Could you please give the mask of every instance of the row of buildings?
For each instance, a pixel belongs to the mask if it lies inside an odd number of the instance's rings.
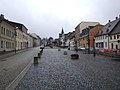
[[[71,48],[75,48],[82,47],[90,49],[96,48],[97,49],[120,49],[120,16],[118,17],[116,17],[115,20],[111,21],[110,19],[105,25],[102,25],[98,22],[82,22],[80,23],[76,26],[74,31],[72,32],[68,32],[70,33],[65,34],[63,29],[62,27],[62,31],[63,32],[59,33],[59,45],[63,47],[66,46],[70,47]]]
[[[24,25],[20,23],[15,22],[5,19],[4,15],[2,13],[0,16],[0,52],[13,51],[20,50],[28,48],[33,47],[39,46],[41,43],[41,39],[37,34],[33,33],[32,34],[28,33],[28,30],[25,25]]]

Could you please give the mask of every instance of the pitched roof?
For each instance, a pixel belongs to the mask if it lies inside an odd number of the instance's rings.
[[[1,14],[0,17],[0,22],[2,22],[3,21],[7,23],[13,27],[15,27],[9,23],[7,19],[4,18],[4,15]]]
[[[94,36],[99,36],[109,34],[114,28],[120,20],[120,19],[116,19],[116,20],[110,22],[103,26],[102,30],[101,30]]]
[[[120,19],[116,26],[110,33],[110,35],[120,34]]]
[[[28,30],[23,24],[11,21],[8,20],[3,17],[5,16],[1,14],[0,19],[1,22],[2,20],[14,27],[18,27],[21,31],[22,30],[22,26],[24,26],[25,29]]]
[[[94,26],[90,26],[82,30],[82,34],[81,32],[80,37],[81,38],[88,36],[89,32]]]

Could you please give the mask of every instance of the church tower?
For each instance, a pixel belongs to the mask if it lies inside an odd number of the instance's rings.
[[[60,34],[59,35],[60,46],[63,46],[61,47],[65,46],[65,38],[64,29],[62,27],[62,30]]]
[[[62,34],[64,34],[64,31],[62,27],[61,35]]]

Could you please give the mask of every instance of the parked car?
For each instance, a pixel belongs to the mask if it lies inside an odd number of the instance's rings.
[[[79,45],[78,50],[82,51],[86,49],[84,48],[86,47],[80,46]]]
[[[41,44],[40,49],[44,49],[44,45],[42,45]]]

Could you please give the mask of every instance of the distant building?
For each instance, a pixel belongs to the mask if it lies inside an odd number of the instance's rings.
[[[70,48],[72,50],[76,49],[75,48],[75,31],[71,32],[70,32],[66,34],[65,35],[66,43],[66,47],[67,45],[69,49]]]
[[[89,38],[90,42],[89,40],[90,48],[94,48],[94,43],[95,45],[94,39],[95,35],[102,29],[103,25],[99,24],[95,26],[89,31]]]
[[[28,37],[28,48],[34,47],[33,46],[33,38],[29,33],[27,39]]]
[[[93,48],[94,44],[93,39],[94,41],[94,37],[96,34],[97,33],[101,30],[102,26],[102,25],[99,24],[95,26],[90,26],[82,30],[82,33],[80,35],[80,44],[82,47],[89,48]]]
[[[64,47],[66,45],[65,40],[65,36],[63,28],[62,29],[61,33],[59,33],[59,46]]]
[[[80,35],[80,46],[82,46],[86,48],[89,48],[90,46],[90,41],[89,34],[90,30],[95,26],[90,26],[86,27],[85,29],[83,29],[81,34]]]
[[[28,35],[27,32],[28,30],[23,24],[11,21],[8,21],[11,25],[15,27],[16,37],[16,50],[24,49],[28,47],[28,37],[27,39]]]
[[[33,38],[33,47],[36,47],[41,45],[41,39],[37,34],[33,33],[31,34],[30,34]]]
[[[75,27],[75,43],[77,47],[80,46],[80,35],[82,32],[82,30],[89,26],[94,26],[100,23],[98,22],[86,22],[88,21],[84,22],[85,21],[82,22]]]

